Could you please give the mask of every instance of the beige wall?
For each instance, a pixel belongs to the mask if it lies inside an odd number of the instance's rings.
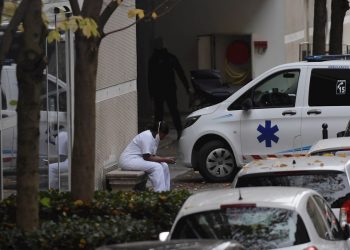
[[[101,174],[104,167],[109,164],[117,162],[119,155],[130,140],[136,135],[138,122],[137,116],[138,112],[137,108],[136,71],[136,27],[133,26],[123,31],[115,33],[103,39],[100,49],[97,79],[96,116],[96,187],[101,189]],[[125,0],[106,25],[105,32],[116,30],[134,22],[134,20],[127,17],[127,11],[135,5],[134,0]]]

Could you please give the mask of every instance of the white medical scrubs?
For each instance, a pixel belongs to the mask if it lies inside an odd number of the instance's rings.
[[[60,188],[59,187],[59,175],[64,173],[68,173],[68,133],[65,131],[60,131],[57,137],[56,138],[56,145],[58,145],[58,151],[60,156],[64,156],[67,158],[63,161],[49,164],[49,188],[56,189]]]
[[[168,191],[170,190],[170,176],[168,164],[164,162],[159,163],[151,161],[147,161],[143,159],[143,155],[146,154],[155,155],[159,144],[159,137],[154,138],[151,131],[147,130],[135,136],[129,144],[122,153],[119,159],[119,166],[124,170],[136,170],[145,171],[148,175],[155,191],[157,192]]]

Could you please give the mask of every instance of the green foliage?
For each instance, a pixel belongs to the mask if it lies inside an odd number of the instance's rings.
[[[89,203],[85,203],[79,200],[73,201],[69,192],[61,193],[51,190],[47,192],[41,192],[39,201],[40,207],[40,216],[41,224],[40,229],[32,233],[24,233],[18,230],[15,226],[16,197],[12,196],[0,202],[0,249],[94,249],[100,245],[146,240],[156,240],[160,232],[165,231],[169,231],[179,209],[190,194],[187,190],[180,190],[160,193],[150,192],[119,192],[115,193],[107,192],[96,192],[93,201]]]

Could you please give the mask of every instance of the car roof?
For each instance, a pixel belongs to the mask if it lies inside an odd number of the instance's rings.
[[[309,171],[330,170],[345,171],[345,166],[350,164],[350,158],[339,156],[301,156],[297,157],[290,157],[272,158],[259,160],[255,160],[243,166],[241,171],[239,172],[239,176],[249,174],[253,174],[270,172],[297,171]]]
[[[308,153],[311,154],[312,154],[324,151],[332,151],[332,150],[336,151],[342,149],[346,149],[350,151],[350,137],[339,137],[337,138],[333,138],[320,140],[311,147]]]
[[[325,61],[305,61],[295,62],[283,64],[281,65],[288,66],[293,66],[297,67],[302,66],[331,66],[342,65],[346,65],[346,68],[343,69],[348,69],[350,68],[349,64],[349,60],[327,60]]]
[[[295,187],[244,187],[246,188],[226,189],[222,189],[200,192],[192,195],[187,199],[179,213],[178,218],[188,214],[211,210],[220,209],[221,205],[244,204],[256,204],[257,206],[272,207],[280,207],[295,210],[300,201],[306,196],[312,194],[316,194],[316,192],[310,189]]]

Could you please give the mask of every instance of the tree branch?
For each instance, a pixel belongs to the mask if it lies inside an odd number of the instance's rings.
[[[176,0],[175,4],[173,6],[169,7],[165,7],[166,5],[170,0],[164,0],[163,2],[158,5],[152,10],[148,13],[147,13],[143,19],[138,19],[132,23],[122,28],[105,33],[103,33],[103,29],[108,20],[118,6],[118,3],[115,7],[113,3],[117,3],[115,1],[110,2],[103,12],[100,17],[100,24],[104,23],[100,30],[101,32],[101,39],[105,38],[107,36],[127,29],[138,23],[143,20],[152,20],[152,13],[156,12],[155,13],[163,7],[165,8],[164,12],[159,14],[158,15],[158,19],[159,18],[170,12],[181,0]],[[103,16],[103,21],[102,19]]]
[[[24,15],[26,11],[29,0],[22,0],[17,9],[14,14],[14,15],[6,29],[3,37],[1,42],[0,51],[0,65],[1,69],[7,54],[11,46],[13,39],[14,35],[23,19]]]
[[[118,1],[112,0],[103,11],[101,15],[100,14],[99,23],[101,32],[103,31],[104,27],[109,19],[113,13],[117,8],[119,6],[117,2]]]
[[[104,32],[101,38],[102,39],[109,35],[111,35],[111,34],[125,30],[131,27],[136,24],[141,20],[142,20],[144,19],[139,19],[130,24],[122,28],[115,30],[105,33]]]
[[[78,16],[82,13],[81,12],[78,1],[76,0],[69,0],[72,10],[73,15]]]

